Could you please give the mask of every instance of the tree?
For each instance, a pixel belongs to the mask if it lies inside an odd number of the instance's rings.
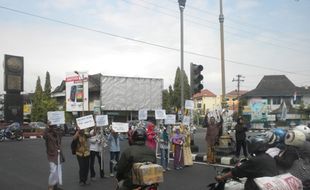
[[[51,88],[52,90],[50,79],[50,75],[48,71],[47,70],[46,75],[44,89],[44,94],[49,97],[50,97],[51,93]]]
[[[181,107],[181,85],[180,80],[181,76],[181,71],[179,67],[178,67],[176,72],[175,79],[173,87],[174,87],[173,105],[177,108],[180,109]],[[184,102],[186,99],[190,99],[190,86],[188,80],[188,78],[185,72],[186,71],[183,71],[183,75],[184,91]]]

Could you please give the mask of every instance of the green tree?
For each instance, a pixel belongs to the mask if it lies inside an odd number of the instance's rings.
[[[50,79],[50,75],[48,71],[47,70],[46,75],[44,89],[44,94],[49,97],[50,97],[51,93],[51,88],[52,90]]]
[[[181,108],[181,85],[180,80],[181,76],[181,71],[179,67],[178,67],[176,72],[174,84],[173,86],[174,90],[173,101],[173,105],[177,108]],[[184,102],[186,99],[190,99],[190,86],[188,80],[188,78],[185,72],[186,71],[183,71],[183,75],[184,93]]]

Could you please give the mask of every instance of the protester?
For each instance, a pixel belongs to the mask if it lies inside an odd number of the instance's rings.
[[[182,132],[185,138],[184,144],[183,147],[184,164],[184,166],[189,166],[193,165],[192,155],[191,150],[191,135],[190,131],[189,131],[187,126],[182,125],[183,130]]]
[[[130,125],[129,124],[129,128],[127,134],[128,140],[128,144],[131,146],[133,144],[132,135],[134,131],[132,128],[134,126]]]
[[[216,180],[220,182],[226,181],[228,179],[234,177],[242,178],[245,177],[247,178],[244,188],[244,190],[259,190],[259,189],[254,180],[254,178],[271,176],[270,177],[277,175],[278,173],[275,161],[271,156],[265,153],[268,148],[268,139],[263,136],[255,136],[248,139],[247,145],[248,152],[253,156],[239,166],[237,166],[227,173],[221,176],[216,176]]]
[[[89,163],[90,153],[89,146],[87,140],[90,136],[89,133],[86,132],[86,128],[85,130],[80,130],[80,129],[78,126],[75,135],[73,136],[73,140],[77,140],[77,145],[76,154],[79,166],[79,182],[80,186],[82,186],[90,184],[90,183],[88,180],[88,176],[90,164]]]
[[[169,134],[167,133],[167,129],[166,127],[162,127],[161,131],[160,129],[159,140],[160,155],[161,159],[161,166],[163,167],[164,171],[169,170],[170,170],[168,166],[169,158],[169,151],[168,153],[169,147]]]
[[[214,116],[211,116],[209,121],[209,113],[207,112],[205,116],[204,122],[204,126],[207,127],[207,132],[205,138],[205,139],[207,143],[207,162],[212,164],[216,162],[215,159],[215,151],[214,147],[218,141],[219,140],[220,132],[222,127],[223,121],[222,115],[218,116],[220,117],[220,121],[218,122],[217,123]]]
[[[184,160],[183,151],[184,137],[180,132],[180,128],[181,127],[177,126],[175,128],[175,134],[173,135],[171,140],[174,146],[174,167],[177,171],[178,170],[183,168]]]
[[[239,159],[241,147],[242,147],[243,154],[246,159],[248,155],[247,153],[246,144],[246,132],[248,129],[244,124],[243,118],[241,116],[237,119],[237,123],[235,127],[235,131],[236,145],[236,152],[235,156]]]
[[[63,161],[64,163],[64,157],[62,153],[61,147],[61,143],[62,131],[59,129],[57,130],[55,125],[52,125],[48,124],[47,127],[44,132],[43,137],[45,141],[47,156],[49,163],[50,168],[50,172],[48,180],[48,190],[60,190],[62,189],[57,186],[59,185],[61,176],[59,176],[59,173],[61,173],[61,164]],[[58,163],[58,157],[60,157],[60,161],[61,163]]]
[[[99,128],[95,128],[90,131],[90,135],[93,135],[89,138],[90,148],[90,168],[91,180],[93,180],[93,182],[96,178],[95,177],[96,175],[94,167],[95,163],[95,158],[97,157],[98,162],[99,166],[100,177],[103,178],[104,178],[104,163],[102,159],[101,161],[101,152],[103,151],[104,141],[105,140],[99,131]],[[102,166],[101,164],[102,162]]]
[[[156,134],[154,130],[155,129],[155,125],[153,123],[149,122],[147,125],[147,131],[146,133],[147,137],[146,142],[146,146],[147,146],[151,149],[155,151],[156,151]]]
[[[122,154],[117,168],[117,172],[116,177],[119,182],[119,190],[127,190],[138,189],[132,183],[132,173],[131,175],[133,165],[134,163],[143,162],[147,162],[156,163],[156,156],[154,151],[145,146],[146,136],[146,132],[144,128],[138,128],[134,130],[133,135],[133,145],[127,148]]]
[[[112,128],[111,132],[108,137],[108,140],[110,148],[110,176],[113,177],[114,177],[114,166],[118,163],[120,154],[120,140],[124,140],[123,136],[119,135],[119,133],[114,131]]]

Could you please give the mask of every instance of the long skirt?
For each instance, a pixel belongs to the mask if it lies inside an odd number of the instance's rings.
[[[216,162],[215,157],[215,151],[214,146],[208,145],[207,156],[207,162],[210,163],[215,163]]]
[[[177,145],[176,143],[174,151],[174,168],[176,169],[180,169],[178,168],[183,167],[184,161],[183,150],[183,146],[181,145]]]
[[[193,163],[191,151],[190,146],[184,146],[183,149],[184,160],[184,164],[185,166],[189,166],[193,165]]]

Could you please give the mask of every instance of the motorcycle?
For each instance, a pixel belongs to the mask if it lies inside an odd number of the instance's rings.
[[[20,124],[16,122],[9,125],[9,126],[0,130],[0,142],[4,141],[6,139],[21,141],[23,138],[22,130]]]

